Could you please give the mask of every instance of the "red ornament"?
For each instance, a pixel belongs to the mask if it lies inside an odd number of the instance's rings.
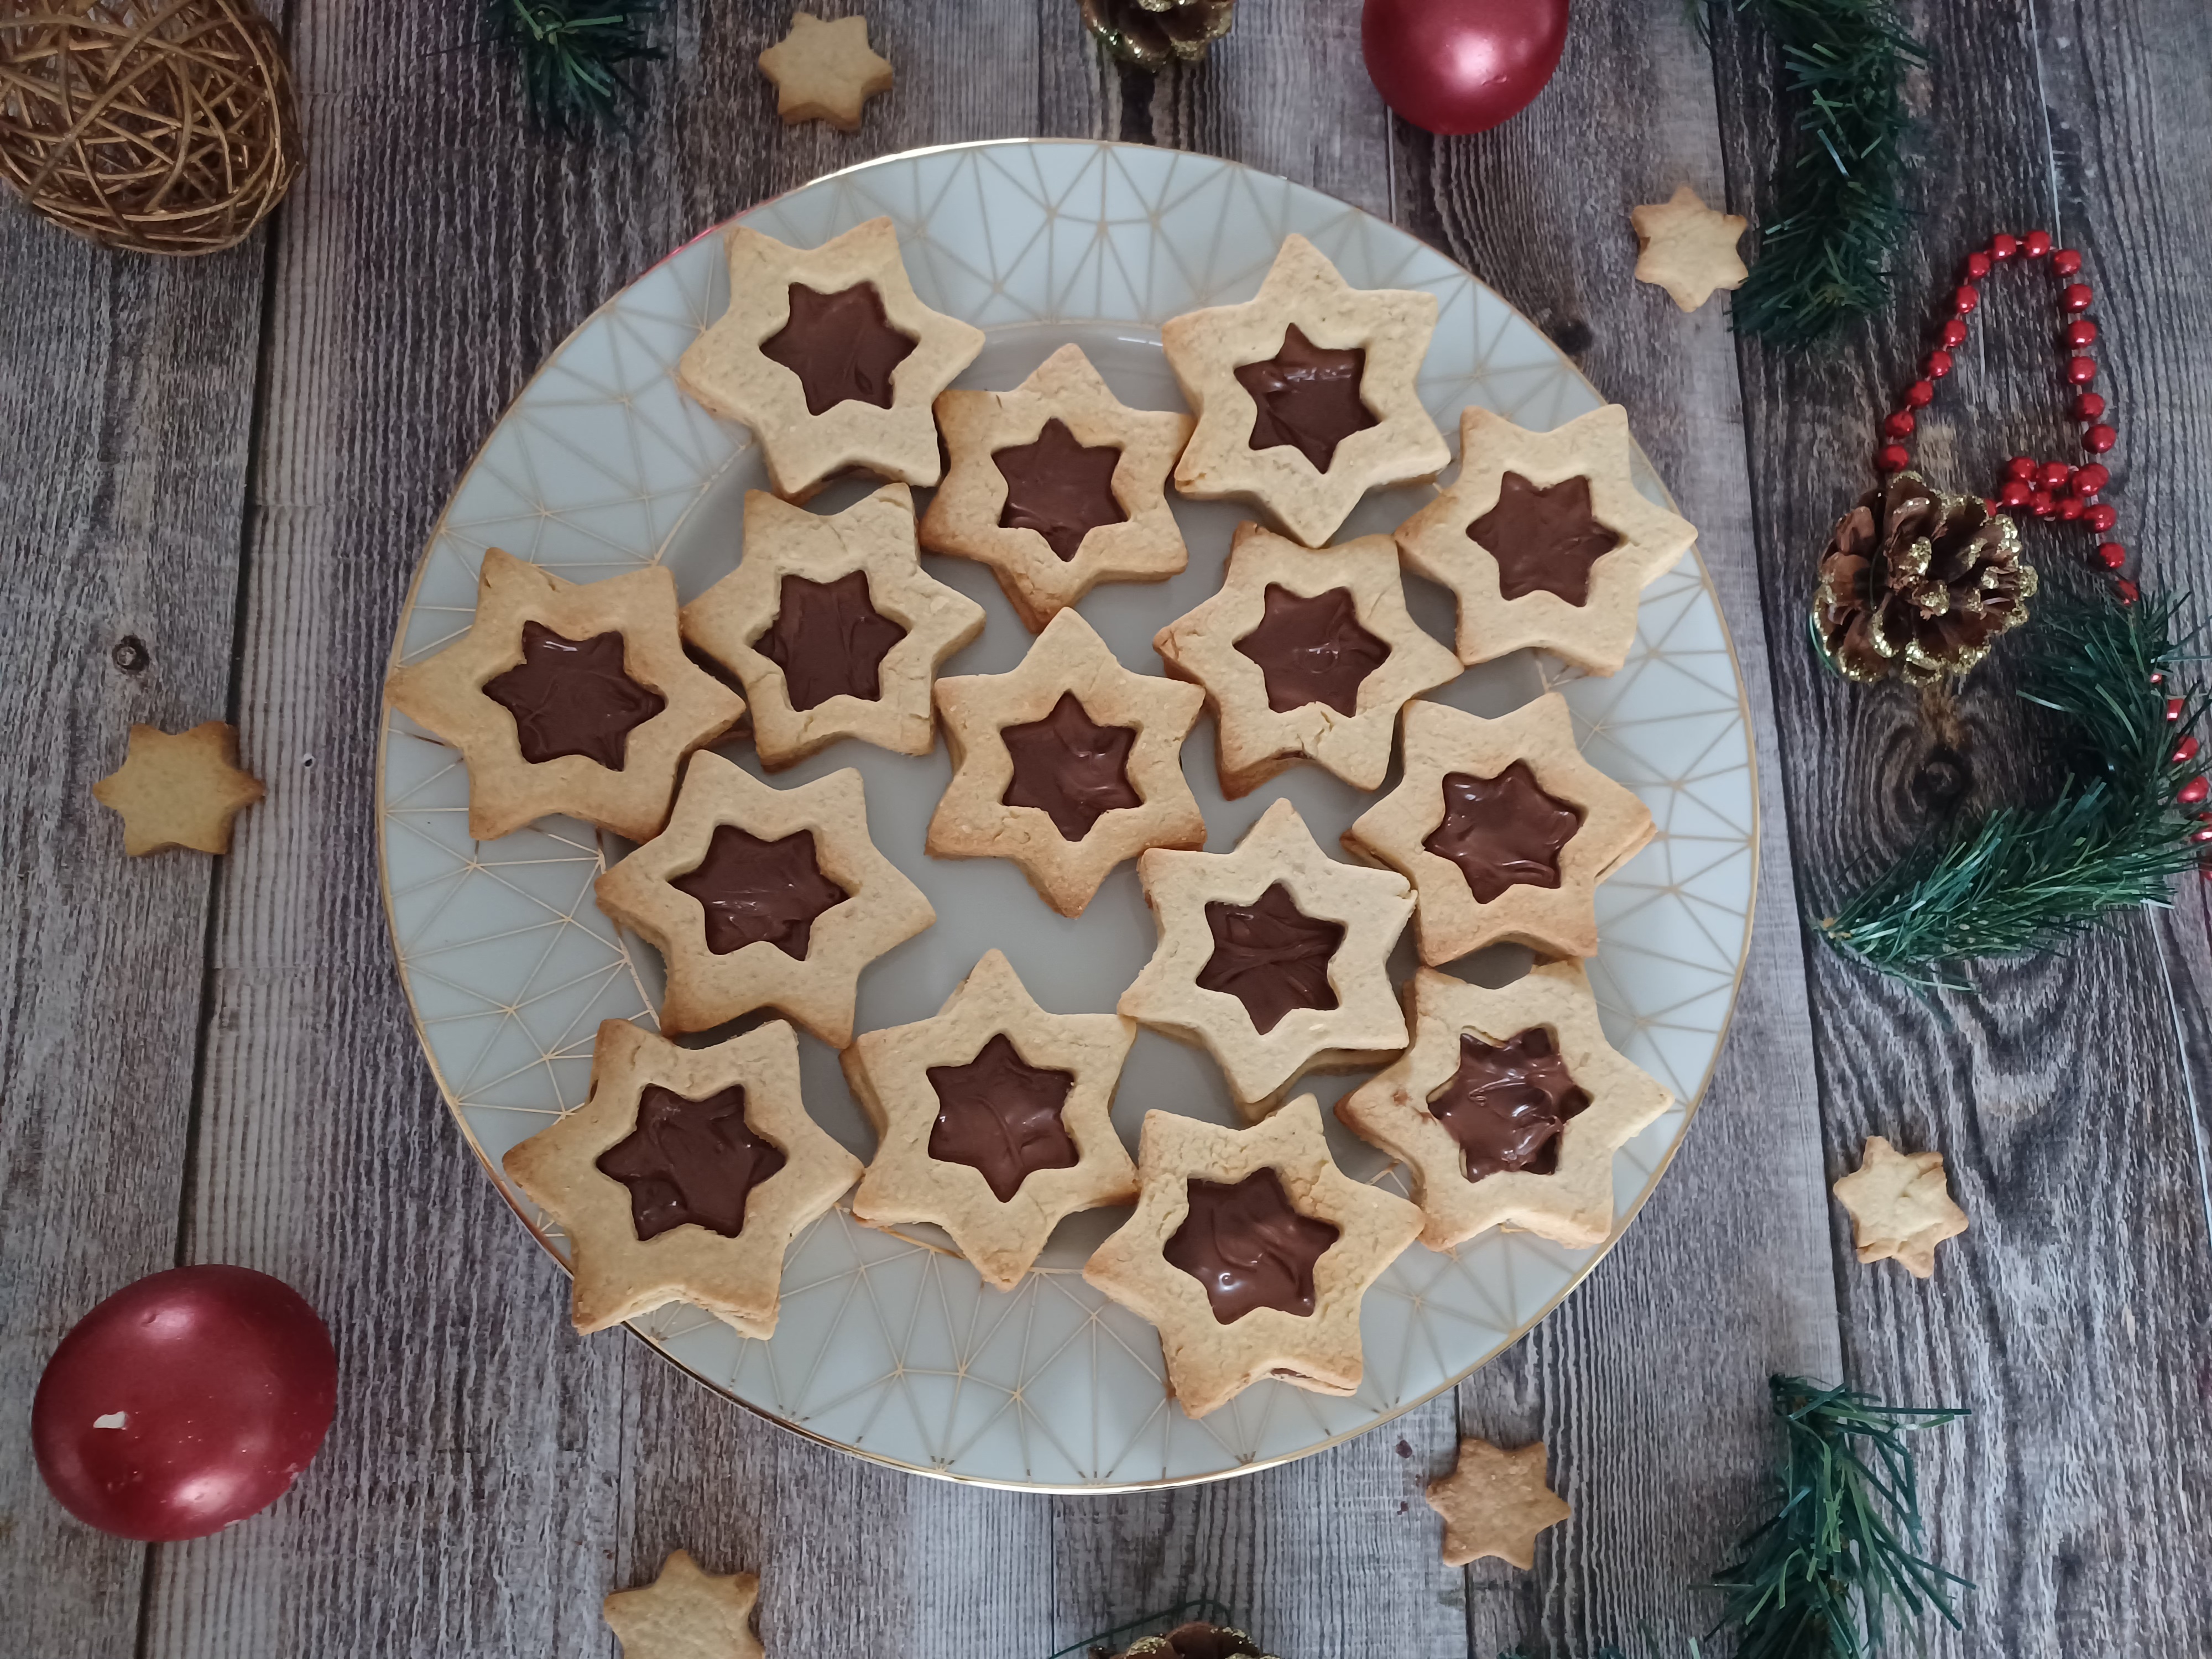
[[[2092,392],[2085,392],[2077,397],[2073,406],[2074,416],[2079,421],[2092,422],[2100,418],[2106,410],[2106,401],[2101,395]]]
[[[2117,571],[2124,567],[2127,556],[2125,546],[2119,543],[2108,541],[2100,544],[2096,550],[2096,556],[2106,570]]]
[[[1992,268],[1990,256],[1985,252],[1977,252],[1969,254],[1966,261],[1965,269],[1966,278],[1971,281],[1978,282],[1985,278],[1990,274]]]
[[[1990,250],[1990,257],[1999,262],[2008,261],[2014,258],[2019,250],[2019,242],[2014,237],[2008,234],[2000,233],[1993,236]]]
[[[2086,386],[2094,380],[2098,366],[2094,359],[2086,356],[2077,356],[2069,359],[2066,368],[2066,377],[2069,383],[2077,386]]]
[[[1893,412],[1886,417],[1883,426],[1884,435],[1899,439],[1911,435],[1915,428],[1915,418],[1908,409]]]
[[[2117,523],[2117,512],[2110,504],[2100,503],[2091,507],[2083,516],[2083,522],[2092,532],[2103,534],[2112,530]]]
[[[2098,329],[2094,322],[2084,317],[2076,319],[2069,324],[2063,337],[2067,345],[2077,350],[2085,349],[2094,343],[2098,336]]]
[[[2023,251],[2030,258],[2040,258],[2051,252],[2052,240],[2048,232],[2038,230],[2029,233],[2024,241]]]
[[[1567,0],[1366,0],[1362,25],[1363,52],[1368,73],[1388,105],[1413,125],[1439,135],[1486,131],[1522,111],[1553,77],[1564,48],[1568,22]]]
[[[1969,315],[1977,308],[1979,300],[1978,291],[1971,285],[1961,285],[1955,289],[1952,300],[1953,308],[1960,316]]]
[[[2184,805],[2192,805],[2205,800],[2209,793],[2212,793],[2212,786],[2208,786],[2207,780],[2201,775],[2188,781],[2177,793],[2176,799]]]
[[[2058,277],[2070,277],[2078,272],[2082,264],[2081,255],[2077,250],[2061,248],[2052,255],[2052,271]]]
[[[2109,470],[2100,464],[2092,463],[2074,471],[2070,487],[2075,495],[2086,497],[2094,496],[2110,482]]]
[[[2171,756],[2171,762],[2174,764],[2184,764],[2194,759],[2199,751],[2200,745],[2197,738],[2192,734],[2182,738]]]
[[[2033,457],[2024,456],[2011,457],[2006,464],[2005,474],[2009,479],[2033,480],[2037,475],[2038,465]]]
[[[2116,445],[2117,431],[2109,425],[2100,423],[2090,427],[2082,435],[2083,447],[2093,453],[2102,453],[2108,452]]]
[[[1886,472],[1902,471],[1910,463],[1910,454],[1901,444],[1891,443],[1878,452],[1875,465],[1878,470]]]
[[[47,1364],[32,1405],[31,1439],[41,1475],[56,1498],[82,1522],[128,1539],[167,1541],[207,1535],[259,1511],[284,1493],[320,1446],[334,1417],[337,1362],[327,1330],[312,1306],[282,1281],[246,1267],[199,1265],[149,1275],[100,1303],[68,1333]]]
[[[2063,292],[2061,302],[2063,308],[2071,313],[2084,311],[2093,303],[2094,296],[2092,289],[2086,283],[2075,283],[2068,285]]]
[[[1954,350],[1964,343],[1968,336],[1967,325],[1954,317],[1942,324],[1940,337],[1944,349]]]
[[[1930,351],[1925,365],[1925,374],[1929,380],[1940,379],[1950,374],[1954,361],[1950,352],[1940,349]]]

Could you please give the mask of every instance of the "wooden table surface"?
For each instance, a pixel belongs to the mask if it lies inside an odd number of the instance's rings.
[[[2212,591],[2212,324],[2203,271],[2212,220],[2212,15],[2198,0],[1916,0],[1907,9],[1936,60],[1914,82],[1918,210],[1896,315],[1804,360],[1735,340],[1718,303],[1689,318],[1632,280],[1627,209],[1682,184],[1756,214],[1785,120],[1771,46],[1723,19],[1709,48],[1674,0],[1579,0],[1559,76],[1528,112],[1488,136],[1437,141],[1389,118],[1359,68],[1355,0],[1253,0],[1209,65],[1146,79],[1102,64],[1066,0],[873,0],[871,29],[900,77],[855,137],[778,125],[754,56],[783,31],[786,0],[671,0],[628,136],[568,143],[531,134],[469,5],[285,4],[313,162],[273,225],[236,252],[184,264],[102,252],[0,204],[1,841],[10,896],[0,921],[0,1596],[12,1652],[38,1656],[612,1655],[598,1604],[682,1544],[714,1570],[761,1569],[771,1654],[1043,1655],[1146,1608],[1212,1594],[1291,1659],[1594,1651],[1710,1624],[1709,1576],[1762,1498],[1768,1373],[1796,1370],[1974,1413],[1922,1445],[1934,1553],[1979,1584],[1936,1654],[2190,1656],[2212,1649],[2212,1272],[2204,1163],[2212,1046],[2204,889],[2051,960],[1978,974],[1976,994],[1921,1000],[1853,969],[1808,939],[1799,919],[1856,860],[1896,848],[1954,809],[2048,788],[2051,775],[2001,671],[1977,678],[1940,732],[1909,696],[1824,679],[1800,626],[1815,553],[1866,472],[1872,425],[1924,344],[1929,295],[1992,229],[2045,226],[2085,252],[2120,430],[2113,495],[2154,576]],[[371,795],[380,674],[404,589],[434,516],[465,461],[540,359],[608,293],[705,225],[834,167],[916,145],[1018,134],[1107,136],[1235,156],[1388,216],[1459,259],[1543,325],[1615,399],[1704,537],[1757,712],[1765,856],[1752,957],[1724,1054],[1683,1152],[1624,1243],[1528,1339],[1449,1394],[1382,1430],[1292,1466],[1192,1490],[1087,1500],[1003,1494],[904,1476],[815,1445],[707,1394],[631,1339],[572,1334],[563,1281],[484,1181],[446,1115],[402,1008],[377,891]],[[203,1260],[258,1267],[295,1283],[330,1319],[342,1360],[339,1420],[313,1469],[273,1511],[224,1536],[148,1549],[73,1524],[40,1487],[27,1439],[30,1396],[45,1356],[91,1304],[143,1273]],[[122,858],[118,823],[89,797],[137,720],[174,729],[220,716],[240,726],[246,764],[270,785],[228,857]],[[2063,453],[2041,305],[2000,284],[1918,446],[1939,477],[1980,481],[2011,452]],[[1545,1441],[1574,1516],[1540,1544],[1536,1571],[1443,1568],[1420,1490],[1462,1433]],[[1929,1282],[1856,1262],[1826,1188],[1870,1132],[1942,1151],[1972,1226]]]

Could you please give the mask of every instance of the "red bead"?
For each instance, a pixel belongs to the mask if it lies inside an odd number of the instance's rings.
[[[1932,402],[1935,390],[1932,382],[1927,380],[1914,381],[1905,391],[1905,400],[1908,406],[1916,409],[1923,408]]]
[[[2106,401],[2102,396],[2091,392],[2085,392],[2077,397],[2073,406],[2074,417],[2079,421],[2090,422],[2101,418],[2106,410]]]
[[[2170,723],[2178,722],[2185,707],[2184,699],[2178,697],[2166,699],[2165,709],[2165,718]]]
[[[1875,461],[1876,469],[1884,472],[1893,472],[1903,470],[1911,464],[1909,453],[1901,445],[1893,443],[1885,447],[1878,453]]]
[[[2083,434],[2082,441],[2085,448],[2094,453],[2103,453],[2110,451],[2117,442],[2117,433],[2113,428],[2106,424],[2100,423],[2092,426]]]
[[[2079,520],[2086,510],[2086,506],[2081,500],[2069,494],[2058,501],[2056,516],[2063,521],[2071,523]]]
[[[2077,386],[2086,386],[2094,380],[2097,371],[2096,361],[2087,356],[2076,356],[2069,359],[2066,366],[2066,377],[2069,383]]]
[[[2041,258],[2050,252],[2053,240],[2047,231],[2036,230],[2028,234],[2025,240],[2022,250],[2029,258]]]
[[[1966,343],[1969,330],[1964,322],[1954,317],[1942,324],[1940,336],[1942,345],[1948,349],[1954,349]]]
[[[2084,515],[2083,521],[2088,529],[2098,534],[2108,533],[2117,523],[2117,512],[2110,504],[2100,503],[2091,507]]]
[[[1885,435],[1894,438],[1903,438],[1911,434],[1915,427],[1915,418],[1909,410],[1897,410],[1889,415],[1884,419],[1883,430]]]
[[[1924,372],[1930,380],[1943,378],[1950,373],[1954,360],[1948,350],[1937,349],[1930,352],[1926,362]]]
[[[2212,841],[2212,826],[2199,828],[2191,832],[2190,839],[2192,842],[2202,843]],[[2208,866],[2202,872],[2206,879],[2212,879],[2212,866]]]
[[[2033,480],[2038,474],[2038,464],[2031,456],[2015,456],[2007,461],[2005,472],[2008,479]]]
[[[1960,317],[1970,314],[1978,307],[1979,298],[1978,291],[1971,285],[1962,285],[1955,289],[1952,301],[1954,311]]]
[[[2178,791],[2175,799],[2183,805],[2193,805],[2206,799],[2208,794],[2212,794],[2212,785],[2208,785],[2207,780],[2201,775],[2191,779]]]
[[[2081,268],[2081,256],[2076,249],[2061,248],[2052,255],[2052,269],[2057,276],[2071,277]]]
[[[2140,592],[2136,585],[2128,579],[2121,578],[2115,582],[2114,586],[2116,595],[2123,605],[2132,605],[2140,598]]]
[[[1974,281],[1983,280],[1990,274],[1992,268],[1990,256],[1980,252],[1977,252],[1968,255],[1965,263],[1965,273],[1968,279]]]
[[[2121,544],[2108,541],[2101,544],[2096,548],[2096,556],[2104,568],[2115,572],[2124,567],[2127,556],[2126,548]]]
[[[2075,313],[2084,311],[2093,303],[2094,295],[2090,285],[2080,283],[2072,283],[2066,287],[2062,295],[2062,305],[2066,311]]]
[[[1991,258],[1999,262],[2009,261],[2019,251],[2019,240],[2011,234],[2000,233],[1993,236],[1989,252]]]
[[[2075,350],[2084,349],[2094,343],[2098,337],[2098,328],[2094,321],[2084,317],[2075,319],[2066,326],[2063,337],[2066,344]]]
[[[2154,672],[2148,678],[2148,683],[2154,687],[2161,686],[2165,682],[2166,677],[2162,672]]]
[[[2092,463],[2074,471],[2070,486],[2075,495],[2087,498],[2093,496],[2103,489],[2110,479],[2109,471],[2100,464]]]
[[[2033,494],[2033,486],[2022,478],[2009,478],[2001,489],[1999,499],[2007,507],[2018,507],[2028,505]]]
[[[2172,764],[2183,764],[2193,760],[2198,752],[2200,745],[2197,738],[2193,735],[2184,735],[2170,757]]]
[[[2036,490],[2032,493],[2029,504],[2033,514],[2038,519],[2047,519],[2052,516],[2056,511],[2056,503],[2048,491]]]
[[[2067,484],[2074,469],[2065,463],[2055,460],[2044,463],[2037,471],[2036,479],[2040,487],[2055,491],[2063,488]]]

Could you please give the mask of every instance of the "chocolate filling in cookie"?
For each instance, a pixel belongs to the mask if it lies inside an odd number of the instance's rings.
[[[893,405],[893,371],[915,349],[916,341],[890,325],[875,284],[863,282],[828,295],[797,282],[788,286],[789,316],[785,326],[760,344],[761,354],[790,370],[801,380],[810,415],[822,416],[843,401],[854,400],[887,409]]]
[[[623,769],[629,732],[663,712],[666,700],[631,679],[625,671],[623,635],[618,631],[605,632],[580,641],[570,640],[532,620],[522,624],[523,662],[484,684],[484,695],[509,710],[514,718],[519,746],[526,762],[539,765],[568,755],[580,756],[611,770]]]
[[[1340,1003],[1328,977],[1328,965],[1346,933],[1344,924],[1308,916],[1299,910],[1285,884],[1273,884],[1250,906],[1211,901],[1205,906],[1206,921],[1216,944],[1212,957],[1195,978],[1199,988],[1233,994],[1243,1003],[1256,1032],[1271,1032],[1284,1016],[1296,1009],[1334,1010]]]
[[[1348,717],[1357,714],[1358,687],[1390,655],[1390,647],[1359,624],[1353,597],[1348,589],[1334,588],[1306,599],[1278,584],[1269,583],[1265,589],[1263,616],[1256,628],[1235,642],[1237,650],[1261,667],[1271,708],[1284,714],[1318,702]]]
[[[1237,1183],[1220,1183],[1190,1178],[1187,1183],[1188,1213],[1163,1248],[1166,1261],[1201,1282],[1217,1322],[1230,1325],[1257,1308],[1273,1308],[1298,1316],[1311,1316],[1315,1307],[1314,1266],[1340,1235],[1338,1226],[1301,1214],[1293,1207],[1274,1169],[1262,1168]]]
[[[641,1092],[635,1130],[597,1158],[596,1167],[629,1188],[635,1236],[643,1243],[679,1226],[696,1224],[728,1238],[741,1234],[750,1192],[785,1167],[786,1155],[779,1147],[753,1133],[745,1121],[745,1091],[736,1085],[700,1100],[688,1099],[663,1086],[648,1085]]]
[[[1457,865],[1478,902],[1490,904],[1516,884],[1553,889],[1560,886],[1559,853],[1582,826],[1582,811],[1545,793],[1525,762],[1516,761],[1488,780],[1455,771],[1443,778],[1443,818],[1422,843],[1426,849]]]
[[[1048,420],[1036,442],[994,451],[993,459],[1007,484],[1006,500],[999,521],[1000,527],[1030,529],[1042,535],[1059,560],[1073,561],[1086,533],[1094,527],[1126,522],[1127,518],[1113,490],[1113,478],[1122,452],[1114,446],[1085,447],[1060,419]]]
[[[840,694],[871,702],[880,698],[879,666],[885,654],[904,637],[907,630],[874,608],[866,572],[855,570],[824,584],[788,573],[781,578],[777,613],[767,630],[753,643],[755,650],[783,670],[787,700],[794,710],[807,710]]]
[[[1557,1170],[1559,1140],[1566,1122],[1590,1105],[1589,1095],[1576,1085],[1547,1030],[1540,1027],[1524,1030],[1501,1045],[1489,1045],[1471,1032],[1461,1036],[1461,1060],[1453,1076],[1429,1097],[1428,1109],[1461,1145],[1466,1177],[1472,1182],[1496,1173],[1520,1170],[1548,1176]]]
[[[1379,424],[1360,396],[1366,356],[1363,349],[1327,349],[1314,346],[1296,325],[1287,325],[1281,347],[1273,359],[1237,366],[1234,374],[1253,398],[1256,414],[1248,445],[1255,452],[1286,445],[1297,447],[1319,472],[1328,472],[1338,445],[1352,434]]]
[[[1003,727],[1000,734],[1013,762],[1013,776],[1001,799],[1004,805],[1032,807],[1048,812],[1063,839],[1080,842],[1105,812],[1141,806],[1143,801],[1127,780],[1127,760],[1137,733],[1133,728],[1094,725],[1073,692],[1064,693],[1045,720]]]
[[[670,884],[699,902],[704,913],[706,942],[716,955],[728,954],[764,939],[794,958],[806,958],[812,921],[848,896],[846,891],[823,874],[817,861],[813,833],[803,830],[774,841],[763,841],[732,824],[715,828],[705,857],[695,870],[672,878]]]
[[[1621,544],[1623,538],[1593,517],[1589,479],[1577,476],[1542,489],[1516,472],[1504,473],[1498,504],[1468,526],[1468,536],[1492,555],[1498,565],[1501,596],[1510,602],[1538,591],[1549,592],[1576,606],[1588,604],[1591,566]]]
[[[965,1164],[980,1171],[1000,1203],[1012,1200],[1030,1173],[1039,1170],[1074,1167],[1079,1154],[1062,1122],[1062,1112],[1075,1079],[1070,1072],[1032,1066],[1024,1060],[1004,1032],[994,1036],[972,1061],[963,1066],[928,1066],[927,1075],[940,1106],[929,1140],[929,1156],[937,1161]]]

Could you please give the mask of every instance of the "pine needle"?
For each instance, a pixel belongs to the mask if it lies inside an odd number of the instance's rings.
[[[647,40],[647,26],[659,0],[485,0],[492,38],[510,46],[516,54],[526,101],[537,118],[555,130],[607,123],[617,118],[623,100],[638,96],[623,71],[623,65],[664,56]]]

